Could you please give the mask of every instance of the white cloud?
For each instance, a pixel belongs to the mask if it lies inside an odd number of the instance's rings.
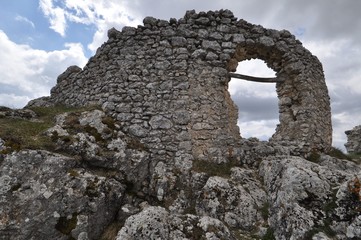
[[[345,132],[346,130],[350,130],[354,127],[358,125],[360,125],[361,113],[359,108],[358,110],[360,111],[355,112],[351,112],[345,111],[340,113],[334,114],[333,113],[332,119],[334,127],[333,132],[333,146],[335,146],[343,150],[345,150],[344,144],[347,142],[347,138]]]
[[[257,83],[239,79],[232,78],[229,84],[229,91],[231,95],[241,94],[244,95],[252,96],[256,98],[262,98],[277,97],[275,89],[275,83]],[[257,59],[253,59],[251,60],[247,60],[239,62],[236,72],[242,74],[257,77],[275,77],[275,73],[272,69],[268,68],[264,61]]]
[[[275,133],[275,129],[277,125],[278,124],[279,124],[278,120],[262,120],[260,121],[250,121],[244,122],[238,121],[238,125],[240,129],[241,136],[244,138],[256,137],[261,140],[266,141],[268,141],[271,136]]]
[[[23,106],[25,106],[23,105],[31,100],[32,99],[28,96],[20,96],[13,94],[8,94],[0,93],[0,106],[6,106],[12,108],[19,108]]]
[[[23,22],[30,25],[32,28],[36,28],[35,27],[34,23],[25,17],[19,15],[18,14],[15,18],[16,21]]]
[[[49,89],[55,85],[57,76],[65,70],[69,65],[78,65],[82,67],[87,61],[80,43],[67,43],[64,50],[46,52],[46,51],[34,49],[27,45],[20,45],[13,42],[9,39],[5,33],[0,30],[0,59],[0,83],[2,87],[0,90],[0,105],[21,107],[26,104],[28,100],[42,96],[49,95]]]
[[[49,18],[50,26],[51,29],[58,33],[63,37],[65,36],[66,26],[67,28],[66,23],[65,14],[64,10],[59,7],[54,7],[53,2],[53,0],[39,0],[39,5],[45,16]]]
[[[239,113],[238,124],[240,128],[241,136],[245,138],[256,137],[262,140],[268,140],[275,132],[276,125],[279,123],[278,116],[278,100],[275,85],[274,83],[259,83],[238,79],[232,78],[229,84],[229,90],[232,100],[234,101],[238,108]],[[267,66],[264,61],[257,59],[248,60],[239,62],[236,73],[258,77],[275,77],[275,72],[269,68]]]
[[[93,53],[107,38],[107,30],[113,27],[120,29],[125,26],[135,26],[141,23],[140,19],[135,12],[132,11],[127,7],[126,2],[120,2],[116,0],[91,0],[87,1],[71,0],[65,0],[63,6],[55,6],[55,0],[40,0],[40,6],[45,15],[49,18],[52,29],[65,37],[65,30],[69,22],[79,23],[87,25],[95,25],[96,31],[93,37],[93,41],[87,46]]]

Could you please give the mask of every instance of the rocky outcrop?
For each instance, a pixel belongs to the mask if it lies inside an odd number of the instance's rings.
[[[34,107],[51,107],[55,105],[56,104],[51,101],[50,97],[43,97],[39,98],[29,101],[25,107],[27,109]]]
[[[360,154],[361,152],[361,125],[355,127],[351,130],[349,130],[345,131],[345,132],[347,136],[347,142],[345,145],[346,148],[348,153],[353,153]]]
[[[16,240],[31,239],[89,239],[98,239],[106,226],[113,221],[120,206],[126,187],[116,176],[103,176],[90,170],[79,167],[76,159],[43,151],[25,150],[17,153],[9,154],[1,161],[0,176],[0,239],[12,239]]]
[[[305,239],[318,238],[359,239],[361,196],[361,167],[351,161],[338,159],[324,154],[304,158],[295,144],[241,140],[239,150],[232,154],[233,158],[227,163],[212,163],[193,159],[191,155],[180,155],[175,158],[173,168],[169,170],[162,161],[152,167],[152,152],[133,136],[122,132],[121,123],[107,116],[103,111],[95,109],[82,112],[70,112],[57,115],[53,126],[44,132],[55,145],[54,153],[42,150],[25,150],[1,155],[0,160],[0,232],[3,239],[179,239],[273,239]],[[151,187],[156,182],[158,189],[155,193]],[[5,146],[5,141],[1,141],[1,146]]]
[[[32,110],[28,109],[11,109],[7,107],[1,106],[0,107],[0,118],[4,117],[8,117],[20,119],[31,119],[36,117],[36,115]]]
[[[125,223],[124,227],[118,233],[116,240],[133,239],[141,240],[154,239],[201,239],[202,237],[206,237],[206,239],[235,239],[226,225],[219,220],[206,216],[201,217],[189,214],[185,215],[179,215],[171,214],[165,209],[161,207],[154,207],[150,206],[139,213],[128,218]]]
[[[320,157],[319,163],[310,162],[298,157],[272,157],[261,162],[259,175],[263,178],[270,203],[270,215],[269,222],[275,233],[276,239],[311,239],[312,235],[319,232],[327,233],[331,237],[338,236],[338,239],[348,239],[350,236],[346,227],[351,222],[344,222],[338,209],[343,208],[342,198],[339,193],[345,192],[350,197],[353,193],[349,191],[345,191],[346,180],[350,181],[360,172],[361,168],[351,162],[339,160],[325,155]],[[357,217],[353,216],[352,220],[357,222]],[[359,204],[357,199],[354,203]]]

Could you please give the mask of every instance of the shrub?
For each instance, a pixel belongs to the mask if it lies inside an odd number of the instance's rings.
[[[316,151],[312,151],[310,155],[306,158],[307,160],[315,163],[319,163],[321,155]]]
[[[330,151],[328,152],[328,156],[329,155],[336,158],[340,159],[351,160],[351,157],[347,155],[341,150],[338,148],[332,147]]]
[[[361,201],[361,193],[360,195],[361,188],[361,184],[360,179],[356,176],[353,180],[348,183],[348,189],[351,194],[357,199],[360,201]]]

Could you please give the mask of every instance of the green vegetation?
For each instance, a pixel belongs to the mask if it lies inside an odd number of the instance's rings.
[[[14,192],[12,191],[16,191],[21,188],[21,184],[19,183],[17,183],[11,187],[11,191]]]
[[[335,158],[342,159],[355,162],[355,163],[360,164],[361,164],[361,153],[356,153],[348,154],[344,153],[341,149],[334,147],[332,147],[330,151],[326,153],[328,155]],[[321,158],[321,154],[320,153],[316,151],[312,151],[307,157],[306,159],[309,161],[316,163],[319,163]]]
[[[72,169],[68,170],[69,177],[70,176],[74,178],[81,176],[80,175],[78,171],[74,169]]]
[[[269,216],[269,211],[270,205],[267,201],[263,206],[258,209],[260,211],[261,215],[265,221],[267,221]]]
[[[225,163],[220,163],[220,164],[212,162],[198,160],[194,160],[193,163],[192,170],[196,171],[197,172],[202,172],[206,173],[211,176],[229,177],[231,173],[231,168],[236,166],[235,162],[230,160],[229,162]]]
[[[89,197],[99,197],[99,193],[98,186],[99,179],[97,177],[92,181],[93,180],[88,180],[87,182],[87,186],[85,190],[85,194]]]
[[[350,156],[344,153],[343,151],[338,148],[332,147],[330,151],[327,153],[332,157],[334,157],[339,159],[352,160]]]
[[[307,232],[305,234],[303,238],[304,239],[312,239],[313,236],[318,233],[321,232],[325,233],[328,237],[332,238],[332,237],[336,236],[336,235],[335,231],[331,228],[332,223],[332,219],[334,212],[337,207],[337,202],[336,204],[337,196],[336,198],[337,190],[338,189],[334,189],[330,198],[323,206],[322,209],[325,213],[325,216],[321,224],[316,225],[316,226]]]
[[[149,149],[144,145],[146,144],[144,144],[138,140],[139,139],[129,137],[127,140],[127,147],[131,149],[142,151],[146,151]]]
[[[79,112],[96,109],[94,106],[88,107],[79,108],[63,106],[64,105],[60,105],[52,107],[38,107],[30,108],[37,114],[38,118],[35,120],[31,120],[8,118],[6,117],[0,118],[0,138],[4,140],[7,148],[2,150],[0,153],[7,154],[13,151],[18,151],[22,149],[38,149],[53,150],[55,147],[53,141],[58,136],[53,136],[53,139],[43,134],[45,131],[54,125],[54,120],[55,116],[62,113],[71,112]]]
[[[123,226],[124,224],[121,222],[113,222],[107,227],[103,233],[100,238],[100,240],[112,240],[116,239],[116,237],[118,233]]]
[[[328,154],[333,157],[340,159],[348,160],[353,162],[357,164],[361,164],[361,153],[354,153],[346,154],[341,150],[337,148],[333,147],[329,153]]]
[[[97,142],[102,142],[103,140],[102,136],[101,135],[96,128],[93,127],[89,125],[87,125],[83,127],[85,131],[85,132],[94,137]]]
[[[361,201],[361,197],[360,193],[361,189],[361,184],[360,179],[356,176],[353,180],[348,183],[348,191],[353,195],[354,199]]]
[[[351,158],[351,161],[355,162],[357,164],[361,164],[361,153],[352,153],[347,155]]]
[[[77,213],[73,213],[71,218],[69,219],[66,217],[61,217],[59,218],[57,223],[55,226],[56,229],[62,233],[66,235],[70,235],[72,230],[75,229],[75,228],[77,224]]]
[[[361,157],[361,153],[351,153],[347,155],[352,159],[360,159]]]
[[[310,155],[306,158],[307,160],[312,162],[315,163],[319,163],[321,155],[316,151],[312,151]]]
[[[108,126],[108,128],[112,129],[113,130],[117,129],[116,128],[116,124],[115,119],[109,116],[105,116],[104,118],[103,116],[102,123]]]
[[[266,232],[264,236],[263,235],[262,240],[276,240],[276,239],[274,235],[274,230],[270,227],[269,227]]]

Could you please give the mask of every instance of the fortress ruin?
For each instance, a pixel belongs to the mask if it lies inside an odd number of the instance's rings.
[[[148,147],[154,156],[159,159],[173,159],[179,156],[208,161],[221,162],[227,161],[226,156],[232,155],[241,137],[237,124],[238,111],[228,92],[228,83],[240,60],[260,59],[266,62],[267,66],[276,72],[276,89],[279,100],[279,123],[271,141],[297,141],[307,153],[308,150],[327,151],[331,148],[332,136],[330,101],[321,63],[291,34],[286,30],[278,31],[251,24],[241,19],[239,20],[228,10],[203,12],[188,11],[183,18],[177,20],[172,18],[168,21],[147,17],[143,20],[144,26],[132,27],[124,27],[121,32],[113,28],[108,31],[108,39],[89,60],[84,69],[74,66],[70,67],[58,77],[57,85],[51,90],[50,102],[63,103],[73,106],[99,104],[110,115],[120,122],[123,130],[137,138]]]

